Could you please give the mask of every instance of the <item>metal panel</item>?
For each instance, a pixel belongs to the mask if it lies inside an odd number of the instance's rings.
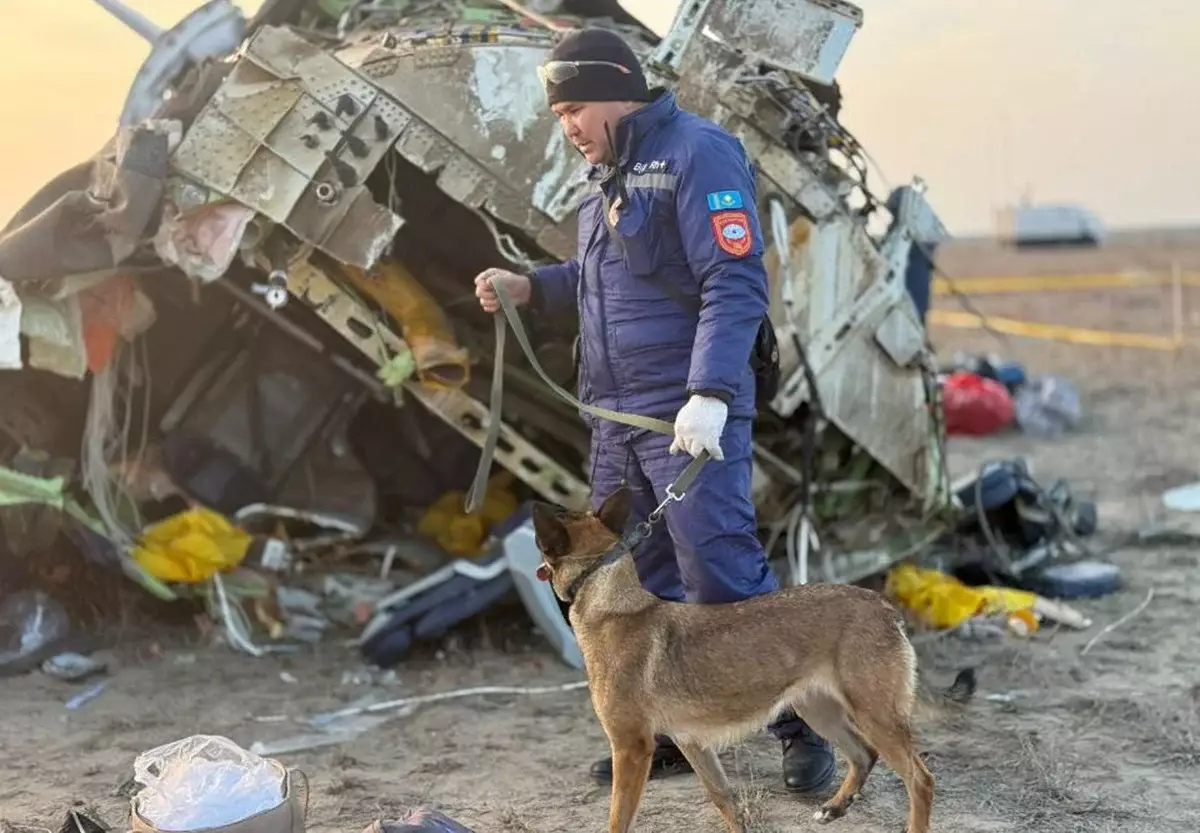
[[[366,269],[372,267],[403,223],[397,215],[373,202],[363,183],[411,119],[409,114],[333,57],[286,30],[264,26],[247,46],[246,53],[193,123],[172,158],[173,167],[182,174],[248,206],[341,261]]]
[[[407,344],[353,295],[342,288],[310,263],[296,263],[289,268],[288,290],[316,311],[319,316],[357,348],[374,364],[383,365],[392,356],[409,350]],[[502,423],[495,460],[513,473],[547,500],[577,509],[587,508],[591,492],[582,477],[567,470],[508,425]],[[403,385],[406,391],[477,446],[483,444],[489,419],[500,417],[490,415],[488,407],[459,390],[431,387],[410,379]]]
[[[823,180],[819,169],[806,164],[742,118],[736,116],[722,125],[740,140],[762,174],[770,179],[795,200],[815,219],[824,220],[844,210],[838,198],[836,183]]]
[[[554,40],[538,33],[514,31],[489,34],[490,42],[474,43],[456,41],[457,35],[448,34],[444,41],[417,41],[410,35],[400,33],[339,51],[337,56],[373,80],[467,158],[474,161],[492,179],[520,197],[496,208],[498,219],[519,226],[545,222],[536,218],[536,212],[556,223],[568,219],[583,192],[588,164],[570,150],[537,82],[536,67],[545,60]],[[415,144],[437,141],[433,136],[407,137],[400,150],[409,159]],[[439,167],[429,158],[425,170]]]
[[[495,460],[548,500],[572,509],[582,510],[589,506],[590,489],[582,477],[571,473],[506,424],[502,422],[499,440],[495,454]],[[483,444],[490,419],[499,417],[490,413],[488,407],[459,390],[449,389],[436,389],[413,382],[405,385],[406,390],[477,446]]]
[[[860,445],[911,490],[922,495],[930,486],[928,461],[935,430],[924,404],[925,390],[921,367],[912,364],[923,352],[923,335],[913,316],[912,306],[894,268],[878,253],[862,226],[847,214],[840,214],[816,226],[799,217],[789,229],[786,275],[781,271],[778,242],[773,239],[765,260],[772,277],[772,316],[780,336],[780,359],[784,382],[771,408],[784,416],[790,414],[811,395],[791,334],[793,330],[780,300],[784,281],[790,281],[794,302],[794,323],[816,381],[826,414],[840,431]]]
[[[862,9],[841,0],[713,0],[711,10],[704,22],[707,29],[718,39],[745,52],[748,56],[789,70],[822,84],[832,83],[851,40],[862,24]]]
[[[227,117],[221,114],[214,98],[203,109],[172,155],[172,166],[194,179],[224,194],[229,194],[235,187],[244,168],[257,151],[257,142]]]

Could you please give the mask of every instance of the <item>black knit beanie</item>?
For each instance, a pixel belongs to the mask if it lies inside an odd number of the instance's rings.
[[[604,29],[589,28],[573,32],[564,37],[552,50],[549,61],[602,61],[620,65],[629,70],[627,74],[615,67],[598,64],[581,64],[576,74],[558,83],[546,83],[548,105],[566,101],[583,102],[614,101],[647,101],[651,99],[643,71],[632,49],[618,34]]]

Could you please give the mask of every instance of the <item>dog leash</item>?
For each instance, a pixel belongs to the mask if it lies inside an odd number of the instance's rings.
[[[616,561],[624,555],[630,552],[650,536],[655,523],[660,520],[666,509],[671,503],[680,501],[707,461],[707,452],[703,452],[701,456],[694,458],[675,481],[667,487],[665,498],[649,515],[644,521],[640,522],[622,536],[615,545],[608,550],[598,559],[587,566],[564,590],[563,597],[568,604],[572,603],[585,582],[602,568]]]
[[[576,408],[592,415],[626,425],[670,436],[674,436],[674,425],[664,420],[584,404],[554,381],[545,371],[536,357],[523,324],[507,291],[499,281],[492,284],[504,315],[494,314],[495,345],[487,430],[476,474],[465,501],[465,511],[471,515],[481,507],[485,496],[490,470],[500,433],[503,393],[504,353],[507,325],[512,327],[515,336],[524,354],[542,381],[559,397]],[[669,503],[682,500],[688,488],[710,458],[706,449],[695,457],[675,481],[666,489],[667,497],[651,516],[656,522]]]

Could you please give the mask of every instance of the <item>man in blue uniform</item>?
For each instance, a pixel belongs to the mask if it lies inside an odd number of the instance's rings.
[[[591,164],[592,193],[581,203],[578,218],[578,254],[567,262],[537,269],[530,277],[492,268],[476,277],[476,292],[485,311],[500,309],[492,284],[501,281],[513,300],[547,312],[577,308],[580,318],[579,397],[586,404],[674,421],[674,438],[583,415],[592,429],[591,470],[594,500],[597,504],[623,483],[634,493],[634,517],[644,518],[666,497],[665,491],[692,458],[706,449],[712,457],[681,502],[669,506],[662,526],[634,553],[642,585],[663,599],[720,604],[773,591],[778,586],[759,541],[751,485],[755,379],[749,361],[768,298],[754,176],[741,142],[711,122],[680,109],[670,91],[650,91],[635,55],[621,37],[602,29],[586,29],[564,37],[540,72],[549,102],[570,142]],[[782,743],[784,784],[795,792],[817,791],[831,780],[836,769],[831,747],[790,712],[770,726]],[[658,740],[652,777],[689,770],[683,755],[666,738]],[[601,760],[591,770],[601,780],[611,780],[611,760]]]

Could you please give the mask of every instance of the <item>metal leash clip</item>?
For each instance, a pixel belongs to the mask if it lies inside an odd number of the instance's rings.
[[[652,524],[658,521],[662,516],[669,505],[682,500],[686,494],[686,491],[677,495],[674,491],[674,484],[670,484],[665,488],[666,496],[662,502],[648,516],[647,523]]]

